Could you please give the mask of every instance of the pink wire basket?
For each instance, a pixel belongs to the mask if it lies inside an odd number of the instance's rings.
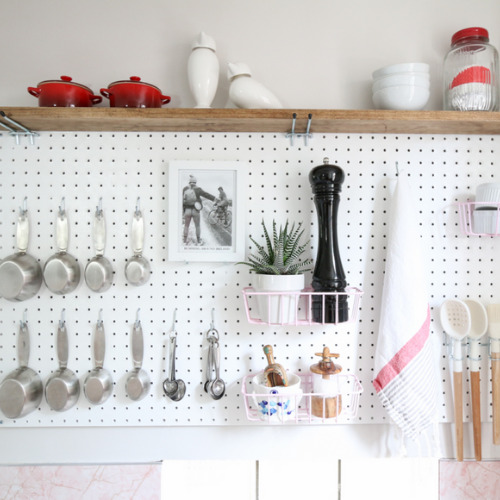
[[[490,202],[462,202],[457,204],[459,213],[460,229],[463,234],[481,236],[495,236],[500,235],[500,203]]]
[[[334,324],[334,325],[354,323],[358,320],[360,301],[363,291],[354,287],[347,287],[345,292],[314,292],[309,287],[299,292],[257,292],[251,287],[243,288],[243,294],[247,318],[248,322],[252,324],[291,325]],[[348,303],[349,315],[347,321],[338,322],[324,321],[324,314],[321,322],[313,321],[312,306],[314,297],[319,297],[323,305],[322,310],[326,311],[325,302],[328,296],[345,296]],[[264,297],[267,302],[267,315],[260,317],[257,302],[258,297]],[[339,318],[338,309],[334,317]]]
[[[300,391],[280,395],[278,387],[276,394],[262,393],[255,393],[252,381],[256,374],[250,374],[244,377],[242,383],[242,394],[244,399],[247,420],[269,424],[324,423],[346,423],[357,416],[360,395],[364,390],[356,375],[339,373],[335,377],[336,389],[336,396],[332,397],[332,394],[312,393],[312,374],[299,374],[301,380]]]

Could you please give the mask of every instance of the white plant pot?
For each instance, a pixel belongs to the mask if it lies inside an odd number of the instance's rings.
[[[266,294],[256,296],[260,318],[263,322],[271,324],[295,324],[297,321],[297,314],[300,292],[304,289],[305,279],[303,274],[293,275],[266,275],[256,274],[254,281],[254,287],[255,292],[265,292]]]

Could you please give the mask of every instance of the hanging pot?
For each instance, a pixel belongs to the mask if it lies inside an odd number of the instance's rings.
[[[41,107],[90,107],[101,102],[103,97],[93,94],[91,89],[83,85],[73,82],[71,77],[67,76],[61,76],[61,80],[48,80],[40,82],[37,87],[28,87],[28,92],[33,96],[38,98],[38,105]]]
[[[141,82],[140,77],[132,76],[129,80],[117,81],[109,84],[107,88],[100,89],[101,94],[110,100],[110,107],[150,108],[160,108],[161,106],[170,102],[171,98],[162,94],[159,88],[148,83]]]
[[[29,221],[26,208],[22,208],[18,217],[17,232],[17,242],[18,252],[7,257],[0,263],[0,296],[12,301],[23,301],[32,297],[37,294],[41,287],[43,279],[41,266],[33,256],[27,254],[28,243],[29,239]]]
[[[59,295],[63,295],[74,291],[77,287],[80,281],[81,273],[80,266],[75,257],[67,253],[68,241],[68,220],[64,209],[61,205],[57,218],[56,225],[56,241],[58,251],[46,261],[43,271],[43,275],[46,286],[52,292]]]
[[[0,385],[0,409],[5,416],[12,419],[23,417],[38,408],[43,396],[43,384],[38,373],[32,369],[28,367],[30,346],[29,341],[29,333],[26,320],[22,319],[18,335],[18,357],[19,367],[7,375]]]

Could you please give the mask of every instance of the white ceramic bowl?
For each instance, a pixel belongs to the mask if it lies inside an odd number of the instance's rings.
[[[403,85],[387,87],[385,87],[373,93],[372,97],[374,105],[377,109],[396,110],[408,110],[410,111],[423,109],[429,100],[430,94],[429,88],[419,86]]]
[[[429,73],[429,65],[425,63],[401,63],[383,67],[373,72],[372,75],[373,79],[375,79],[393,74],[411,72],[422,72]]]
[[[487,202],[500,203],[500,183],[484,183],[477,186],[476,190],[476,194],[475,201],[478,202]]]
[[[301,380],[299,376],[293,373],[287,372],[289,384],[286,386],[280,386],[270,387],[265,385],[265,374],[262,372],[252,378],[252,397],[259,414],[260,420],[272,422],[292,420],[296,418],[296,411],[302,397]]]
[[[415,85],[430,88],[430,78],[427,76],[404,74],[398,74],[396,75],[392,75],[375,80],[372,84],[372,91],[375,92],[383,88],[398,85]]]

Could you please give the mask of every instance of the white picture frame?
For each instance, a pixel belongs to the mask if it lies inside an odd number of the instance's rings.
[[[226,262],[237,262],[245,259],[245,194],[246,190],[245,165],[234,161],[171,160],[168,169],[168,257],[169,261]],[[199,207],[200,200],[203,206]]]

